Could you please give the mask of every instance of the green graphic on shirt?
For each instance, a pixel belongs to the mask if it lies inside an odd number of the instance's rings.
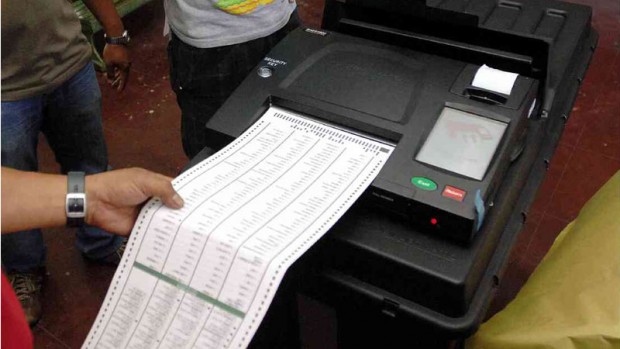
[[[216,3],[216,7],[230,14],[237,15],[242,15],[247,14],[255,10],[258,6],[262,6],[267,5],[273,2],[273,0],[221,0]]]

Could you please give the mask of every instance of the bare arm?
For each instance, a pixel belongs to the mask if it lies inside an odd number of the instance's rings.
[[[1,219],[1,227],[2,233],[23,230],[30,228],[58,226],[63,225],[66,219],[64,209],[64,197],[66,193],[66,176],[44,174],[32,172],[24,172],[2,167],[1,176],[1,196],[2,202]]]
[[[85,182],[87,201],[86,223],[98,226],[115,234],[125,235],[130,232],[142,204],[152,196],[160,197],[165,204],[173,209],[183,207],[183,201],[174,190],[168,177],[142,169],[133,168],[114,171],[88,176]],[[65,197],[67,189],[67,176],[20,171],[3,167],[1,173],[2,195],[1,226],[2,234],[34,228],[40,228],[64,225],[66,221],[65,208]]]
[[[127,47],[123,45],[114,45],[106,44],[103,51],[103,58],[107,66],[107,78],[109,83],[119,91],[123,90],[126,84],[131,64]],[[95,16],[101,24],[106,34],[110,37],[117,37],[122,35],[125,29],[112,0],[83,0],[84,3]]]
[[[112,0],[84,0],[83,2],[94,15],[101,24],[105,32],[109,36],[121,36],[124,30],[125,30],[120,17],[117,12],[114,4]]]

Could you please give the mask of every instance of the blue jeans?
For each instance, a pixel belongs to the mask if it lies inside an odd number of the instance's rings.
[[[70,171],[83,171],[89,174],[102,172],[107,169],[107,152],[103,133],[100,89],[92,65],[88,64],[74,76],[54,90],[46,94],[20,100],[1,103],[1,165],[27,171],[38,171],[37,148],[39,132],[43,132],[64,174]],[[41,231],[37,229],[11,234],[3,234],[1,243],[2,263],[7,271],[27,271],[44,265],[46,251]],[[97,259],[110,255],[119,247],[123,239],[91,226],[78,229],[76,245],[80,251],[90,258]]]

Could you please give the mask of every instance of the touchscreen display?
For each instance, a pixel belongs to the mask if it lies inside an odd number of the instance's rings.
[[[482,180],[497,148],[507,127],[506,123],[451,108],[445,106],[438,119],[421,149],[417,155],[415,160],[478,180]]]

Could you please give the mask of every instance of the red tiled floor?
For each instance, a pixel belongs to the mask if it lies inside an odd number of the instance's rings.
[[[598,91],[595,102],[589,111],[590,119],[586,127],[584,127],[577,143],[577,148],[589,151],[616,159],[620,159],[620,60],[620,50],[617,50],[614,61],[610,65],[607,78],[604,82],[604,88]]]
[[[604,82],[608,78],[610,69],[610,63],[614,62],[615,58],[618,53],[618,48],[611,43],[603,43],[600,40],[596,49],[585,77],[580,91],[580,95],[587,97],[587,101],[594,102],[599,91],[605,88]]]
[[[301,19],[306,26],[314,28],[320,28],[322,20],[322,14],[325,3],[325,0],[304,0],[302,1],[297,1],[298,6]]]
[[[584,129],[590,122],[589,118],[591,114],[591,109],[594,102],[584,91],[588,91],[590,90],[584,87],[589,80],[589,75],[588,73],[577,98],[575,106],[572,109],[568,121],[565,126],[560,142],[560,145],[565,145],[574,148],[576,145]]]
[[[33,329],[34,339],[34,348],[41,349],[67,349],[71,348],[60,339],[56,337],[51,334],[45,329],[39,326]]]
[[[60,228],[46,230],[44,236],[48,246],[47,276],[45,281],[43,310],[45,314],[37,326],[40,331],[34,333],[45,333],[62,340],[64,344],[72,348],[80,347],[99,309],[114,271],[112,267],[92,264],[84,261],[79,253],[74,247],[74,230]]]
[[[600,34],[599,44],[560,143],[552,160],[550,168],[528,216],[528,220],[514,248],[489,315],[499,310],[515,296],[562,228],[578,213],[579,209],[587,200],[620,166],[620,0],[575,0],[594,7],[593,24]],[[173,177],[187,161],[181,149],[179,129],[180,112],[169,86],[165,39],[161,35],[163,24],[163,10],[160,2],[153,2],[124,19],[133,39],[132,55],[133,61],[131,80],[125,92],[119,94],[109,88],[101,76],[105,133],[108,141],[110,164],[114,167],[142,166]],[[62,229],[46,231],[44,235],[48,245],[48,280],[46,286],[43,318],[34,330],[36,348],[78,348],[90,329],[114,272],[113,268],[85,263],[73,246],[73,233]],[[310,26],[319,28],[324,0],[298,0],[301,18]],[[317,340],[306,342],[306,348],[335,347],[335,325],[331,323],[322,328],[305,329],[309,334],[326,329],[330,343],[323,343]],[[40,149],[41,170],[48,172],[58,172],[58,167],[43,139]],[[313,310],[306,314],[305,322],[321,321],[326,322],[333,321],[333,315],[327,310]],[[305,307],[319,307],[314,302],[304,301]]]
[[[552,213],[554,216],[567,221],[573,220],[577,215],[580,209],[586,202],[620,167],[620,161],[603,155],[579,148],[577,148],[574,152],[562,177],[557,187],[552,196],[550,205],[547,209],[546,213]]]

